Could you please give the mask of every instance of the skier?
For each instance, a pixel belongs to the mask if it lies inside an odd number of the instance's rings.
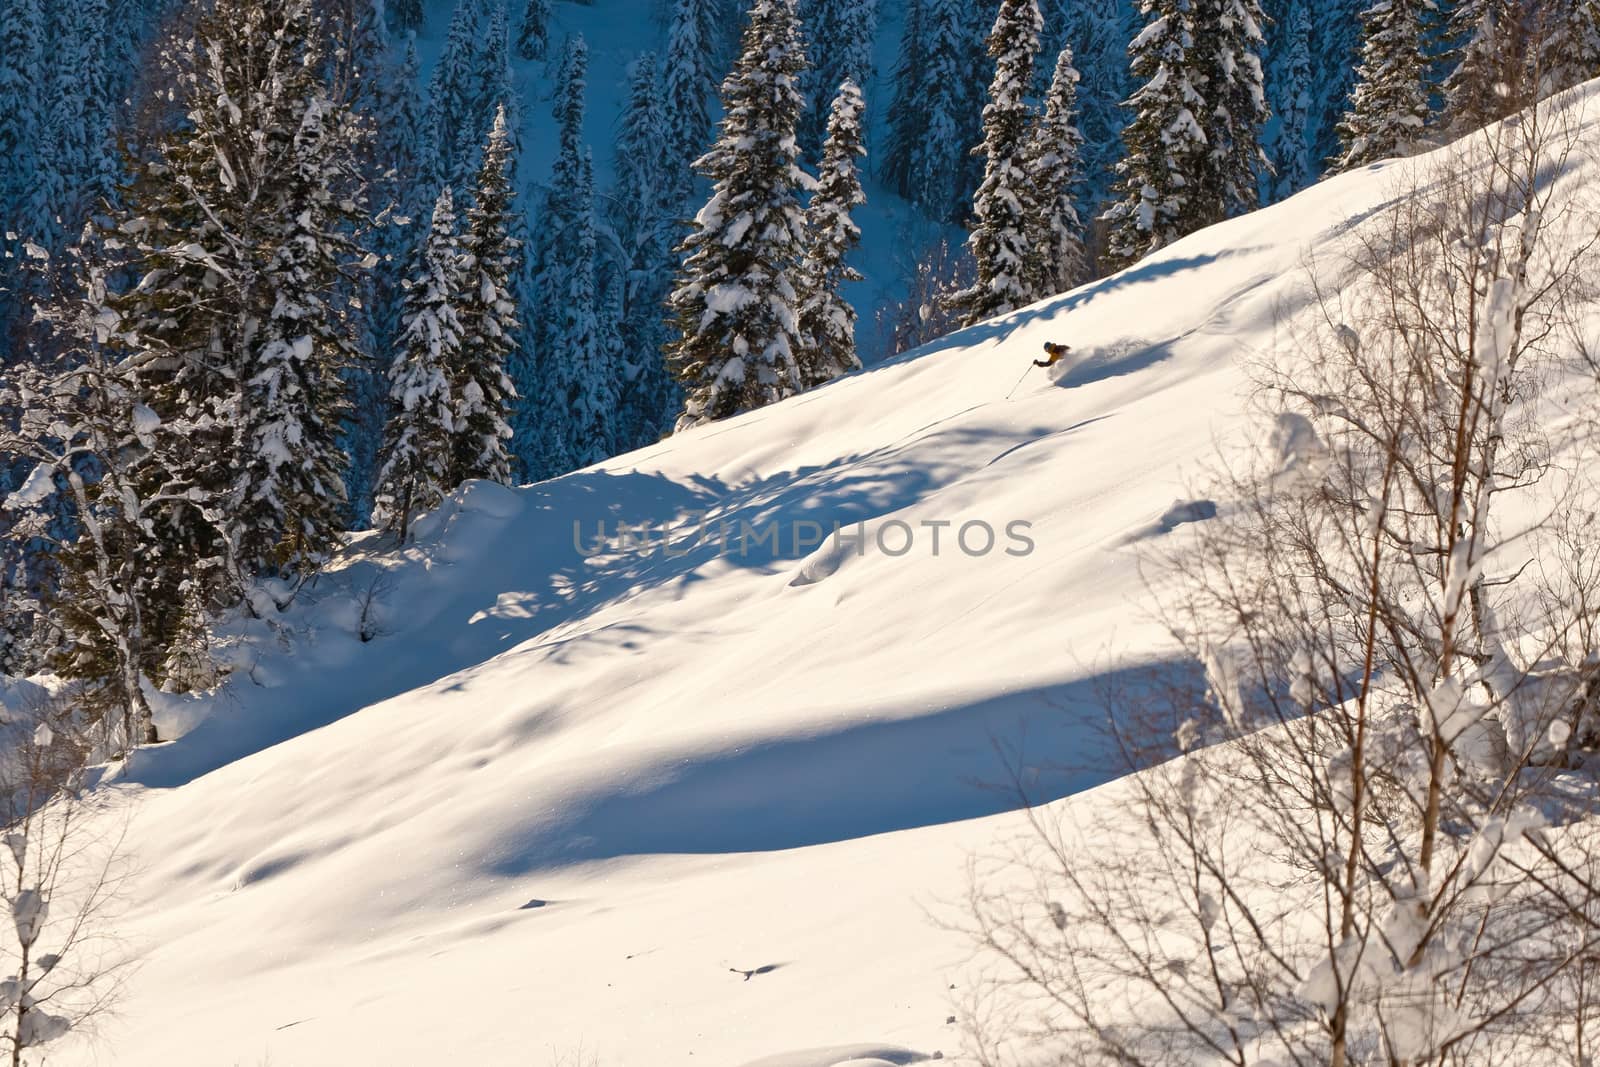
[[[1033,360],[1034,366],[1044,368],[1051,367],[1061,360],[1071,351],[1070,346],[1058,344],[1051,342],[1045,342],[1043,347],[1048,357],[1046,360]]]

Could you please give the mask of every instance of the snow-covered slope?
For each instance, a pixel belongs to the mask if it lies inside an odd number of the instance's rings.
[[[139,752],[122,779],[134,811],[129,844],[140,866],[120,932],[145,955],[117,1017],[59,1061],[134,1064],[559,1064],[830,1064],[870,1053],[891,1063],[961,1048],[950,1005],[964,992],[966,945],[928,920],[964,888],[964,857],[1014,827],[999,749],[1019,753],[1025,784],[1043,800],[1079,793],[1077,819],[1107,818],[1116,797],[1095,787],[1111,772],[1095,747],[1095,694],[1108,673],[1167,652],[1143,605],[1137,551],[1208,509],[1172,507],[1207,457],[1242,438],[1240,361],[1272,347],[1276,322],[1293,313],[1303,254],[1394,195],[1395,167],[1336,178],[1284,204],[1196,235],[1127,272],[768,409],[519,491],[474,484],[419,529],[419,545],[398,555],[366,540],[283,620],[289,639],[243,645],[248,660],[207,716],[176,742]],[[583,552],[599,522],[679,528],[674,550]],[[828,544],[795,556],[789,542],[800,520],[867,531],[864,553]],[[994,550],[971,556],[955,544],[958,527],[978,520],[996,529]],[[1075,358],[1056,374],[1027,369],[1046,339],[1072,344]],[[685,543],[699,518],[732,525],[732,546]],[[740,522],[785,541],[738,554]],[[371,589],[381,608],[360,642],[359,600]],[[165,708],[166,729],[185,729],[203,708]]]

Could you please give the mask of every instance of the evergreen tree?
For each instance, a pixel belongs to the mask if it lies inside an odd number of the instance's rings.
[[[862,143],[863,97],[854,80],[843,81],[829,112],[828,131],[821,158],[818,183],[805,212],[805,253],[799,273],[801,295],[799,330],[804,343],[797,357],[802,388],[813,387],[861,367],[855,346],[856,312],[841,294],[842,283],[862,280],[862,275],[847,264],[847,257],[859,243],[860,232],[850,213],[867,200],[858,175],[858,159],[867,153]]]
[[[5,102],[0,108],[0,342],[26,311],[27,298],[22,269],[25,262],[21,241],[36,230],[41,210],[38,195],[41,162],[40,150],[49,127],[40,90],[46,81],[42,64],[43,20],[39,0],[8,0],[0,6],[0,100]]]
[[[833,94],[844,81],[850,80],[859,86],[867,84],[872,74],[872,51],[875,43],[877,16],[877,0],[811,0],[803,19],[809,54],[814,57],[814,65],[805,73],[806,105],[801,121],[802,147],[808,153],[818,149],[825,137]]]
[[[1194,23],[1204,72],[1206,111],[1198,115],[1209,146],[1205,194],[1220,205],[1225,218],[1252,210],[1259,204],[1259,174],[1270,166],[1260,147],[1260,133],[1268,118],[1260,56],[1265,44],[1261,28],[1263,18],[1259,0],[1198,0],[1194,7],[1198,17]]]
[[[1042,22],[1037,0],[1003,0],[988,46],[995,63],[995,73],[989,89],[989,101],[983,113],[985,174],[974,201],[975,226],[968,242],[978,273],[974,285],[956,298],[963,313],[963,325],[971,325],[1026,305],[1034,296],[1029,284],[1030,266],[1035,259],[1029,240],[1034,227],[1029,215],[1031,180],[1026,168],[1030,112],[1025,98],[1032,81]]]
[[[1144,0],[1141,9],[1151,21],[1130,47],[1134,75],[1145,83],[1127,103],[1135,113],[1123,135],[1127,153],[1118,167],[1117,201],[1105,215],[1109,227],[1108,256],[1115,265],[1126,265],[1222,217],[1221,206],[1206,198],[1197,178],[1206,174],[1210,147],[1199,118],[1208,107],[1200,93],[1206,74],[1195,51],[1194,7],[1189,0]]]
[[[1285,25],[1286,45],[1281,51],[1275,66],[1273,80],[1277,98],[1275,109],[1280,119],[1275,144],[1276,183],[1273,192],[1276,199],[1286,198],[1314,183],[1317,176],[1312,160],[1314,70],[1311,51],[1311,14],[1304,0],[1293,0]]]
[[[1432,0],[1380,0],[1362,14],[1363,38],[1362,59],[1346,115],[1338,127],[1343,151],[1334,168],[1345,171],[1395,156],[1411,154],[1419,148],[1429,114],[1426,59],[1423,45],[1424,15],[1433,10]]]
[[[910,199],[912,184],[912,157],[923,136],[926,125],[926,115],[918,98],[924,67],[924,0],[906,0],[901,42],[893,74],[893,86],[888,117],[888,135],[884,144],[878,171],[880,179],[900,196]]]
[[[1363,22],[1361,16],[1371,0],[1319,0],[1311,6],[1314,72],[1311,153],[1312,164],[1319,169],[1343,154],[1338,129],[1347,111],[1356,83],[1363,47]]]
[[[340,290],[360,209],[353,153],[361,135],[345,106],[328,95],[309,0],[217,0],[178,59],[178,90],[187,122],[161,140],[158,160],[131,191],[116,233],[132,247],[133,286],[113,298],[140,363],[157,423],[151,448],[170,480],[184,485],[187,504],[169,517],[168,543],[183,546],[182,577],[222,591],[260,571],[307,568],[334,546],[341,519],[339,426],[344,410],[343,370],[354,352]]]
[[[464,187],[470,164],[468,153],[476,139],[462,133],[475,128],[482,108],[478,41],[483,0],[458,0],[452,16],[443,50],[433,72],[425,121],[431,152],[424,173],[430,190],[444,184]]]
[[[463,287],[463,265],[452,193],[447,185],[438,195],[426,240],[419,246],[412,275],[407,281],[403,315],[403,343],[390,368],[391,415],[386,433],[385,460],[378,477],[374,519],[406,540],[413,516],[436,508],[452,485],[450,479],[456,404],[451,388],[452,369],[460,358],[461,328],[455,306]]]
[[[686,392],[685,410],[677,422],[680,430],[750,410],[789,396],[800,387],[795,280],[804,227],[797,193],[811,184],[796,159],[795,129],[803,103],[797,81],[805,65],[793,0],[755,0],[749,12],[740,58],[722,87],[723,117],[717,141],[697,166],[713,183],[712,197],[697,216],[694,230],[681,246],[682,264],[670,303],[678,333],[669,346],[670,365]]]
[[[1600,75],[1600,4],[1593,0],[1544,0],[1541,9],[1542,48],[1538,60],[1538,71],[1540,75],[1539,96],[1547,96]]]
[[[421,0],[387,0],[387,16],[391,30],[397,36],[413,35],[423,27],[423,13]]]
[[[319,93],[316,85],[295,86],[291,74],[290,93],[305,92],[303,100],[285,100],[286,119],[299,118],[298,127],[262,131],[280,137],[287,165],[278,190],[264,182],[278,217],[269,221],[261,281],[263,308],[259,333],[246,341],[256,347],[244,354],[239,434],[245,451],[229,502],[231,537],[238,560],[254,570],[309,570],[336,544],[345,520],[344,454],[340,438],[349,410],[345,389],[346,370],[361,360],[336,300],[343,266],[357,258],[351,234],[357,223],[357,201],[352,198],[354,128],[350,115]]]
[[[1132,33],[1126,0],[1079,0],[1068,5],[1062,19],[1067,31],[1065,46],[1070,48],[1081,77],[1078,87],[1079,126],[1084,139],[1083,152],[1084,190],[1079,206],[1085,218],[1099,214],[1111,197],[1122,146],[1121,136],[1125,121],[1122,103],[1131,95],[1127,49]]]
[[[630,67],[627,98],[620,120],[614,155],[615,189],[611,198],[610,222],[627,260],[620,286],[619,346],[624,368],[617,428],[619,451],[654,443],[668,427],[681,402],[661,352],[668,336],[661,312],[672,274],[672,228],[677,206],[671,202],[672,181],[666,147],[669,135],[658,103],[660,83],[655,53],[645,52]]]
[[[953,221],[966,208],[969,186],[965,165],[976,139],[971,134],[972,121],[979,113],[978,99],[973,87],[973,59],[968,25],[972,16],[965,0],[923,0],[921,62],[915,95],[895,105],[922,109],[917,137],[910,147],[906,194],[936,220]]]
[[[484,47],[479,66],[479,86],[472,115],[471,128],[474,132],[474,140],[468,151],[468,158],[477,158],[488,138],[496,117],[502,109],[506,112],[507,121],[514,124],[517,117],[517,95],[514,89],[511,65],[511,48],[505,0],[495,0],[491,11]]]
[[[1451,71],[1444,84],[1445,118],[1453,129],[1463,132],[1481,127],[1528,104],[1534,87],[1530,82],[1534,57],[1529,38],[1531,30],[1527,0],[1461,0],[1450,15],[1448,37],[1461,43],[1450,52]]]
[[[465,278],[458,309],[460,336],[459,360],[451,373],[454,437],[449,481],[454,485],[469,479],[485,479],[505,484],[511,479],[511,461],[506,446],[513,434],[508,419],[516,393],[506,370],[519,325],[513,282],[518,272],[519,246],[511,233],[514,163],[504,107],[499,109],[484,149],[463,246]]]
[[[1076,205],[1081,201],[1083,178],[1080,156],[1083,139],[1077,125],[1077,92],[1079,77],[1069,48],[1061,50],[1046,97],[1044,111],[1027,144],[1024,168],[1032,180],[1027,206],[1029,229],[1028,245],[1031,257],[1028,284],[1030,300],[1038,300],[1064,292],[1085,281],[1088,272],[1083,225]]]
[[[556,115],[559,126],[559,148],[552,174],[550,194],[541,223],[542,253],[538,284],[548,306],[549,317],[539,336],[539,353],[544,364],[543,389],[549,405],[542,412],[546,476],[598,462],[614,453],[614,428],[618,391],[617,374],[603,335],[603,315],[597,275],[598,245],[591,152],[582,139],[588,60],[587,45],[580,36],[574,39],[564,82],[558,88]]]
[[[668,136],[668,154],[675,179],[675,198],[680,209],[686,205],[694,184],[693,163],[709,145],[711,125],[708,104],[717,88],[714,60],[715,41],[705,34],[706,10],[711,0],[674,0],[669,27],[666,64],[662,71],[662,105]]]
[[[520,27],[516,46],[518,55],[525,60],[543,60],[548,52],[551,15],[551,0],[527,0]]]

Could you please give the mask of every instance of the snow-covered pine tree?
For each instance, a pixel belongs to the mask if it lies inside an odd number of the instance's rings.
[[[1541,48],[1537,68],[1540,77],[1539,96],[1544,97],[1600,75],[1600,3],[1595,0],[1543,0],[1540,7]]]
[[[802,21],[808,50],[814,61],[805,76],[806,105],[801,122],[801,142],[803,151],[812,159],[825,138],[832,100],[840,85],[848,79],[859,86],[867,85],[872,73],[872,54],[876,36],[877,0],[811,0]]]
[[[1535,32],[1529,0],[1463,0],[1450,12],[1448,38],[1459,43],[1450,54],[1451,70],[1443,85],[1445,119],[1453,130],[1464,132],[1479,128],[1528,104],[1535,86],[1531,82],[1536,49],[1529,37]]]
[[[48,128],[41,88],[46,82],[42,63],[43,17],[39,0],[9,0],[0,6],[0,101],[6,102],[0,108],[0,338],[8,339],[12,329],[19,323],[28,299],[21,269],[26,262],[19,239],[33,232],[37,224],[36,188],[40,179],[41,151]]]
[[[620,119],[614,154],[615,189],[611,198],[610,223],[627,260],[622,285],[619,348],[624,369],[616,431],[619,451],[654,443],[669,427],[680,402],[676,384],[668,373],[662,351],[668,334],[661,310],[671,283],[673,235],[677,206],[671,202],[672,177],[667,149],[668,133],[659,104],[660,82],[656,53],[646,51],[636,59],[629,70],[628,95]]]
[[[1066,8],[1066,40],[1081,76],[1078,88],[1079,126],[1084,138],[1083,154],[1084,194],[1079,206],[1085,220],[1099,214],[1110,200],[1121,153],[1121,134],[1126,121],[1122,104],[1131,93],[1127,49],[1133,35],[1126,0],[1078,0]]]
[[[364,278],[362,301],[365,317],[367,351],[385,358],[370,358],[351,375],[350,394],[353,411],[345,442],[351,458],[346,479],[353,521],[359,526],[370,520],[372,492],[388,414],[388,355],[398,348],[403,283],[416,233],[424,227],[415,221],[418,216],[426,216],[428,205],[417,203],[421,192],[415,179],[423,153],[423,119],[415,35],[408,33],[398,64],[391,63],[376,88],[372,115],[374,127],[368,197],[377,217],[370,245],[378,260]]]
[[[975,88],[973,52],[969,29],[972,9],[965,0],[923,0],[921,20],[921,64],[915,94],[895,105],[922,109],[915,140],[911,144],[907,169],[907,195],[938,221],[954,221],[970,207],[967,165],[976,139],[971,135],[973,122],[980,112],[980,98]]]
[[[237,294],[238,348],[229,355],[237,396],[218,397],[234,409],[234,471],[222,502],[227,515],[223,525],[235,563],[250,573],[309,570],[335,544],[344,525],[342,423],[347,414],[344,373],[359,358],[340,294],[343,269],[360,256],[353,239],[363,219],[355,150],[365,133],[319,75],[315,21],[309,0],[221,0],[214,21],[203,24],[190,109],[192,149],[181,157],[190,181],[195,168],[223,162],[217,179],[254,239],[246,254],[250,289]],[[247,233],[207,235],[221,246],[231,245]]]
[[[888,115],[888,130],[877,170],[879,180],[907,200],[911,197],[912,158],[926,126],[926,115],[918,98],[924,66],[924,0],[905,0],[902,34],[894,70]]]
[[[1362,14],[1363,32],[1362,58],[1347,112],[1339,126],[1341,154],[1333,169],[1344,171],[1392,157],[1412,154],[1420,147],[1429,115],[1427,79],[1428,64],[1424,48],[1424,18],[1434,7],[1432,0],[1378,0]]]
[[[1370,0],[1319,0],[1312,5],[1315,72],[1312,148],[1311,156],[1314,166],[1320,170],[1343,154],[1339,130],[1355,87],[1363,49],[1363,13]]]
[[[478,84],[466,129],[472,135],[472,143],[462,146],[460,153],[473,174],[481,161],[481,151],[488,138],[496,116],[502,108],[506,110],[508,122],[520,143],[518,95],[515,91],[511,66],[511,45],[505,0],[491,0],[491,8],[483,48],[478,61],[477,78]]]
[[[479,93],[481,89],[479,39],[483,0],[457,0],[448,29],[445,44],[431,78],[425,124],[431,151],[424,174],[430,191],[444,184],[461,187],[467,183],[469,159],[463,157],[463,147],[472,148],[472,141],[464,139],[462,131],[474,127],[481,104]]]
[[[1025,166],[1031,118],[1027,100],[1043,22],[1036,0],[1003,0],[988,45],[996,66],[983,115],[985,174],[974,200],[975,225],[967,243],[976,267],[976,283],[955,298],[967,326],[1023,307],[1034,299],[1029,277],[1036,259],[1029,239],[1039,231],[1028,210],[1033,206],[1032,179]]]
[[[546,468],[539,476],[546,478],[614,455],[614,427],[619,389],[615,352],[606,350],[597,277],[598,237],[591,152],[583,137],[589,47],[581,36],[571,42],[563,83],[557,89],[556,117],[559,125],[559,145],[545,211],[541,219],[541,249],[538,284],[547,306],[546,322],[538,337],[539,357],[543,364],[541,418]]]
[[[713,184],[712,197],[696,217],[694,230],[680,247],[682,266],[669,302],[678,332],[668,349],[670,365],[686,392],[685,408],[676,425],[684,429],[763,406],[792,394],[800,387],[795,280],[803,238],[803,221],[798,194],[812,184],[798,164],[794,130],[804,103],[797,80],[806,65],[793,0],[755,0],[750,9],[739,60],[721,88],[724,113],[717,141],[696,166]]]
[[[185,485],[185,505],[163,520],[179,580],[195,579],[223,599],[261,571],[308,566],[336,543],[343,493],[334,472],[343,465],[337,439],[344,394],[340,373],[351,352],[345,306],[334,290],[353,253],[350,240],[360,209],[352,153],[359,134],[342,102],[330,97],[309,0],[216,0],[174,59],[184,124],[160,139],[158,162],[144,171],[114,221],[136,282],[113,300],[121,315],[156,422],[150,448],[169,480]]]
[[[549,30],[551,18],[551,0],[527,0],[520,25],[516,46],[517,54],[524,60],[542,60],[547,55],[549,44]]]
[[[238,560],[251,571],[309,572],[336,543],[346,523],[344,474],[347,458],[341,446],[343,423],[349,414],[346,386],[348,371],[364,359],[352,338],[339,295],[342,269],[359,255],[353,239],[362,221],[353,148],[360,136],[350,113],[325,95],[308,70],[289,72],[282,82],[289,95],[283,117],[298,126],[262,130],[269,153],[284,156],[282,188],[263,188],[276,216],[268,221],[261,282],[266,309],[243,366],[239,435],[244,450],[229,502],[229,535]],[[309,5],[289,0],[293,32],[311,33]]]
[[[666,62],[662,70],[662,105],[668,136],[668,157],[671,163],[675,209],[685,210],[695,182],[694,162],[706,149],[710,141],[711,126],[709,103],[717,89],[717,69],[714,63],[716,41],[705,34],[706,10],[715,0],[674,0],[668,31]]]
[[[1259,204],[1259,175],[1270,166],[1260,147],[1261,132],[1268,118],[1261,58],[1265,47],[1260,0],[1196,0],[1195,41],[1203,58],[1206,111],[1198,115],[1209,146],[1207,171],[1202,186],[1224,218],[1252,210]]]
[[[1084,228],[1076,206],[1082,199],[1083,175],[1081,161],[1082,135],[1077,125],[1077,93],[1079,75],[1069,46],[1058,55],[1043,111],[1028,140],[1023,167],[1031,179],[1027,209],[1030,232],[1028,243],[1031,255],[1028,282],[1030,299],[1038,300],[1067,291],[1086,280],[1088,272]]]
[[[83,0],[75,4],[55,6],[50,38],[60,61],[52,65],[54,84],[48,91],[53,101],[49,116],[52,161],[44,177],[52,183],[53,213],[60,218],[64,233],[77,232],[92,206],[111,196],[120,175],[112,129],[122,74],[108,69],[108,0]]]
[[[1311,49],[1312,18],[1306,0],[1292,0],[1282,31],[1286,38],[1273,71],[1274,105],[1279,121],[1273,152],[1276,175],[1273,193],[1274,199],[1283,199],[1313,184],[1317,177],[1317,168],[1313,166],[1314,70]]]
[[[515,159],[504,106],[498,109],[484,149],[463,243],[465,277],[457,311],[461,342],[450,382],[454,429],[450,483],[457,484],[468,479],[485,479],[507,485],[511,478],[511,459],[506,447],[513,434],[508,419],[516,395],[507,368],[520,324],[513,283],[520,269],[520,249],[511,232]]]
[[[398,37],[404,37],[409,34],[414,34],[422,28],[423,14],[421,0],[388,0],[386,7],[387,16],[392,33]]]
[[[435,204],[427,237],[419,246],[407,284],[402,319],[402,345],[390,368],[390,394],[392,410],[387,428],[383,465],[378,476],[374,521],[395,532],[404,544],[414,515],[437,508],[450,484],[455,403],[449,379],[460,355],[461,329],[455,306],[462,292],[464,267],[451,189],[445,186]]]
[[[831,107],[816,187],[805,212],[805,252],[799,273],[801,297],[799,323],[802,345],[797,357],[802,388],[812,388],[861,367],[855,344],[856,312],[840,291],[845,282],[862,280],[862,275],[848,264],[847,259],[859,242],[861,232],[850,216],[853,209],[867,202],[858,174],[858,159],[866,154],[862,132],[864,105],[861,89],[849,78],[842,83]]]
[[[1221,218],[1220,206],[1207,199],[1198,187],[1197,176],[1205,175],[1210,147],[1199,118],[1208,108],[1200,92],[1206,73],[1195,45],[1194,9],[1190,0],[1142,0],[1141,9],[1150,22],[1130,45],[1133,74],[1144,83],[1127,104],[1135,112],[1123,135],[1126,153],[1118,168],[1117,201],[1104,216],[1109,227],[1107,257],[1114,266],[1124,266]]]

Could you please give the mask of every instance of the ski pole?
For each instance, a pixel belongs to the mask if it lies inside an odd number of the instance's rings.
[[[1032,368],[1031,362],[1030,366],[1025,369],[1022,375],[1006,396],[1005,400],[1009,400],[1026,377],[1028,373]]]

